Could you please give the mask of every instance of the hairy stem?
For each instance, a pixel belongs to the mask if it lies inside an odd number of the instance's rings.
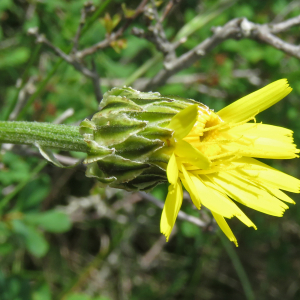
[[[44,147],[49,148],[53,148],[61,150],[68,151],[88,152],[88,148],[82,136],[79,132],[79,127],[77,126],[60,125],[47,123],[31,122],[18,122],[0,121],[0,143],[24,144],[29,145],[34,145],[38,144]]]

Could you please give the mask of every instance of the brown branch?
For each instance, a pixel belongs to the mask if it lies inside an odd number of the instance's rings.
[[[86,22],[86,18],[88,14],[95,11],[95,7],[91,1],[89,1],[85,3],[84,6],[81,11],[81,16],[80,21],[76,34],[75,34],[73,47],[71,52],[73,53],[77,52],[78,48],[78,45],[82,29],[84,26]]]
[[[180,4],[178,3],[182,0],[170,0],[166,6],[163,12],[162,13],[161,20],[160,18],[160,23],[164,22],[163,21],[167,16],[175,5]]]
[[[165,84],[170,77],[180,71],[189,67],[198,60],[204,57],[212,50],[224,41],[228,39],[240,39],[244,38],[253,39],[270,45],[290,55],[300,59],[300,46],[287,43],[272,33],[278,33],[300,24],[300,16],[299,16],[277,24],[256,24],[249,21],[245,18],[239,18],[231,20],[222,27],[213,28],[213,35],[202,42],[194,48],[181,56],[170,61],[165,61],[164,68],[155,76],[143,85],[139,86],[138,89],[143,90],[149,90]]]
[[[43,34],[39,34],[37,28],[33,28],[35,29],[30,29],[28,32],[29,35],[35,36],[37,44],[38,43],[40,43],[45,45],[52,49],[57,56],[63,59],[77,70],[79,71],[86,76],[90,78],[94,78],[94,73],[91,71],[78,61],[74,59],[73,55],[69,55],[64,52],[59,48],[52,44]]]
[[[300,24],[300,16],[290,19],[284,22],[273,25],[265,24],[262,25],[253,23],[244,18],[241,23],[241,33],[243,37],[257,40],[263,42],[272,46],[277,49],[282,51],[299,59],[300,59],[300,48],[298,45],[294,45],[286,42],[274,35],[273,32],[281,32],[288,29],[293,26]]]
[[[32,29],[28,30],[28,34],[33,36],[36,38],[36,42],[39,43],[43,44],[47,46],[51,49],[53,50],[56,55],[64,60],[69,64],[73,66],[76,70],[80,72],[87,77],[91,79],[93,84],[96,98],[99,104],[102,99],[102,94],[101,92],[99,82],[100,84],[99,76],[96,70],[96,68],[94,63],[92,60],[92,70],[88,69],[81,61],[77,60],[77,56],[76,53],[68,54],[64,52],[49,41],[44,35],[39,33],[37,28],[30,28]],[[75,39],[75,43],[73,49],[73,51],[75,51],[77,46],[76,37]]]
[[[168,78],[180,71],[189,67],[200,58],[204,56],[214,48],[222,42],[227,39],[235,37],[240,33],[240,24],[243,19],[233,19],[222,27],[217,28],[214,33],[212,37],[208,38],[201,43],[193,49],[182,55],[180,57],[166,63],[164,64],[165,68],[160,71],[155,77],[151,79],[143,86],[138,87],[141,90],[149,90],[159,86],[164,85]]]
[[[279,33],[285,31],[294,26],[300,25],[300,16],[297,16],[295,17],[282,22],[275,24],[270,25],[270,32],[272,32],[274,34]]]
[[[132,29],[132,34],[133,34],[141,38],[145,38],[151,42],[155,45],[158,51],[162,52],[165,58],[165,62],[171,61],[176,59],[175,49],[184,42],[187,40],[185,39],[181,39],[173,43],[168,40],[166,34],[162,25],[164,18],[169,12],[171,8],[175,3],[179,3],[179,0],[170,1],[167,5],[161,17],[160,17],[156,7],[156,4],[154,0],[151,0],[151,4],[145,9],[144,14],[150,24],[147,32],[141,29],[136,27]],[[153,25],[153,20],[155,21]]]

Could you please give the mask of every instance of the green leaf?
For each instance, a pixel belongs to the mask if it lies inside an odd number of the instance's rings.
[[[0,299],[3,300],[31,300],[30,289],[30,284],[28,279],[24,279],[19,276],[15,275],[11,276],[7,276],[7,278],[0,270]]]
[[[14,220],[12,221],[13,231],[21,236],[24,240],[26,248],[31,254],[39,258],[45,255],[48,250],[49,246],[42,233],[32,226],[29,226],[22,221],[20,220]]]
[[[29,252],[33,255],[37,257],[43,257],[46,253],[48,250],[49,246],[47,242],[42,233],[41,233],[33,227],[27,227],[28,233],[25,240],[26,247]]]
[[[44,284],[38,288],[34,291],[32,296],[32,300],[50,300],[52,299],[51,294],[51,292],[48,285],[46,284]]]
[[[13,4],[13,1],[11,0],[1,0],[0,3],[0,12],[10,8]]]
[[[11,185],[9,184],[17,183],[23,180],[27,179],[30,173],[30,168],[29,161],[24,159],[17,155],[11,152],[6,152],[2,158],[2,163],[6,166],[1,170],[0,175],[0,183],[6,186]]]
[[[49,179],[48,175],[44,174],[38,178],[26,184],[26,185],[19,193],[17,197],[17,202],[14,208],[14,210],[26,211],[27,210],[35,208],[42,202],[49,193],[50,189],[49,184]]]
[[[14,252],[15,249],[14,248],[12,244],[8,243],[3,243],[5,244],[0,244],[0,256],[2,256],[9,255],[9,254]]]
[[[18,47],[20,48],[11,49],[8,51],[3,51],[0,55],[0,69],[3,69],[9,67],[14,67],[24,63],[28,60],[30,52],[28,48],[22,47]]]
[[[91,300],[93,299],[89,296],[84,294],[78,293],[73,293],[75,294],[70,294],[72,295],[67,296],[65,300]]]
[[[182,233],[185,237],[194,237],[198,235],[199,235],[199,228],[195,225],[189,222],[185,221],[183,221],[181,225],[181,229]]]
[[[64,213],[60,211],[54,210],[49,210],[51,211],[36,213],[26,214],[24,217],[24,221],[28,224],[39,226],[43,228],[44,230],[55,233],[59,233],[68,231],[71,227],[72,225],[69,217]]]

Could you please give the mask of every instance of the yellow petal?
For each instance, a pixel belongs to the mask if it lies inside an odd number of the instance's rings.
[[[284,128],[270,125],[247,123],[224,130],[220,136],[221,139],[227,141],[231,141],[222,144],[223,151],[232,152],[238,152],[239,155],[262,158],[283,159],[289,159],[297,157],[298,150],[293,142],[292,131]],[[222,141],[220,140],[219,142],[221,146]]]
[[[264,182],[271,186],[275,188],[284,190],[295,193],[300,193],[300,180],[273,168],[255,159],[251,158],[244,157],[244,158],[239,159],[231,163],[236,167],[236,171],[241,175],[245,175],[258,181],[264,183]]]
[[[268,108],[278,102],[292,91],[288,84],[287,79],[281,79],[270,84],[262,88],[257,91],[246,96],[238,100],[224,108],[217,113],[224,121],[231,122],[240,122],[256,115],[260,112]]]
[[[189,163],[196,166],[201,169],[209,169],[210,167],[210,161],[207,156],[204,155],[204,154],[187,142],[182,140],[178,140],[176,143],[175,150],[175,154],[179,156],[184,158],[184,162]]]
[[[234,203],[227,198],[222,197],[216,193],[212,192],[202,181],[200,178],[192,174],[190,175],[191,179],[194,185],[201,202],[204,206],[213,211],[219,214],[228,218],[232,218],[234,215],[238,214],[237,207]]]
[[[222,202],[227,204],[225,205],[230,205],[234,215],[242,222],[247,226],[250,227],[254,227],[254,229],[257,229],[255,225],[243,212],[226,194],[224,190],[210,181],[208,177],[204,176],[200,176],[201,179],[207,188],[211,190],[213,194],[215,194],[224,201]],[[210,210],[220,214],[221,215],[225,217],[227,217],[224,213],[224,211],[219,211],[215,209],[217,208],[218,210],[218,206],[212,207],[210,208],[207,206]],[[211,206],[211,197],[209,201],[210,203]],[[208,205],[203,203],[204,206]]]
[[[284,137],[291,136],[293,135],[293,131],[289,129],[283,127],[266,124],[258,123],[245,123],[238,126],[230,127],[227,129],[223,130],[223,132],[226,132],[226,130],[230,133],[235,133],[239,134],[243,133],[251,136],[270,137],[277,139],[284,139]]]
[[[185,178],[181,178],[181,180],[184,186],[189,193],[194,204],[197,208],[198,209],[200,209],[201,205],[201,204],[198,192],[192,180],[191,179],[192,174],[186,171],[185,167],[182,165],[181,164],[181,169],[183,173],[184,177]]]
[[[190,132],[194,125],[197,119],[198,111],[198,106],[196,103],[195,105],[191,105],[181,111],[174,116],[171,120],[167,128],[172,129],[174,132],[173,137],[177,139],[181,139],[183,138]]]
[[[175,155],[174,153],[173,153],[170,158],[167,167],[167,177],[170,184],[175,185],[177,183],[178,175],[178,169],[176,160]]]
[[[293,199],[290,198],[290,197],[280,190],[275,188],[269,187],[267,187],[267,190],[272,194],[279,199],[289,203],[295,204],[295,200],[294,202]]]
[[[210,175],[206,175],[212,181],[216,184],[223,188],[228,196],[237,201],[251,208],[270,215],[277,216],[282,216],[284,212],[288,207],[287,205],[270,194],[264,190],[255,186],[255,184],[248,180],[234,176],[228,172],[219,172],[221,173]]]
[[[176,185],[171,185],[169,186],[169,190],[165,203],[162,213],[160,224],[160,229],[162,234],[163,233],[166,237],[166,241],[168,241],[172,230],[174,225],[179,211],[182,204],[182,200],[183,196],[182,187],[180,181],[178,180]]]
[[[237,239],[236,238],[231,230],[229,226],[225,220],[222,216],[214,212],[212,212],[213,215],[217,223],[221,229],[228,238],[230,241],[234,242],[237,247],[238,247]]]

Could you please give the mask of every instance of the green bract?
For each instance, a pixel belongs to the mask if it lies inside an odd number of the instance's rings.
[[[166,128],[173,116],[188,106],[197,103],[193,100],[176,97],[164,97],[157,93],[143,93],[128,87],[123,88],[114,88],[105,94],[99,108],[101,109],[92,117],[91,121],[87,119],[80,124],[80,132],[83,136],[90,150],[84,163],[88,164],[86,176],[97,178],[104,186],[108,185],[112,187],[125,189],[130,191],[143,190],[149,190],[159,183],[167,181],[166,172],[166,167],[173,149],[172,142],[173,130]]]

